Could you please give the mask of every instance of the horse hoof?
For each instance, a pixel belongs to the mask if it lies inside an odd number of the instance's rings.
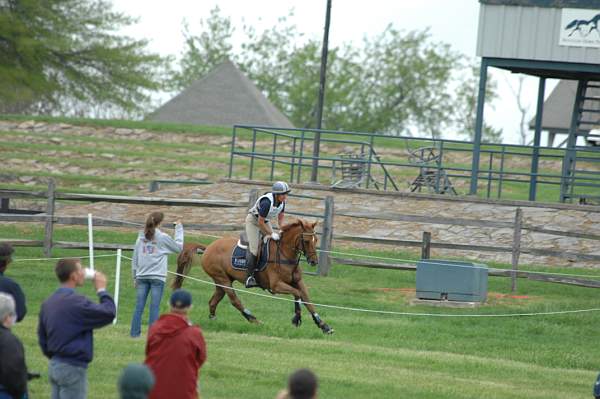
[[[209,320],[216,320],[216,315],[211,315],[213,314],[209,315]]]
[[[292,324],[296,327],[300,327],[301,323],[302,325],[302,320],[300,315],[294,315],[294,316],[291,321],[292,321]]]
[[[251,318],[253,319],[249,319],[249,321],[250,323],[259,325],[264,324],[261,321],[255,318]]]
[[[324,334],[326,334],[330,335],[334,333],[334,329],[329,326],[326,324],[324,324],[321,328]]]

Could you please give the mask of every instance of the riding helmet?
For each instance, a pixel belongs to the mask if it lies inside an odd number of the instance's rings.
[[[272,189],[272,193],[275,194],[286,194],[290,192],[291,192],[291,190],[286,182],[280,181],[278,181],[273,184]]]

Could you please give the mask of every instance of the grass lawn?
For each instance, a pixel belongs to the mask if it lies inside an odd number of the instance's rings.
[[[203,398],[272,398],[284,386],[288,373],[299,367],[310,367],[319,375],[321,398],[588,398],[600,364],[600,347],[597,343],[600,312],[528,317],[444,317],[391,315],[319,307],[319,314],[337,331],[331,336],[324,336],[304,311],[304,323],[299,329],[291,326],[293,303],[245,293],[240,294],[242,301],[264,324],[250,325],[225,299],[217,309],[217,320],[209,321],[207,303],[213,291],[209,284],[188,280],[184,287],[192,292],[195,303],[190,317],[203,328],[208,348],[208,361],[201,370],[200,380]],[[510,279],[489,278],[489,302],[477,309],[446,309],[409,305],[415,286],[415,273],[333,265],[330,277],[305,276],[313,302],[341,306],[384,311],[461,315],[523,313],[598,308],[597,292],[591,289],[523,280],[519,280],[517,296],[510,296]],[[127,363],[144,361],[144,340],[130,340],[128,333],[134,302],[134,292],[130,276],[129,261],[123,262],[118,322],[95,333],[95,357],[89,369],[90,398],[115,398],[117,376]],[[24,341],[29,369],[42,372],[42,378],[30,384],[33,398],[49,398],[46,360],[38,349],[36,337],[37,315],[41,302],[57,288],[52,260],[18,261],[22,259],[42,257],[40,248],[17,248],[16,257],[6,274],[19,282],[27,295],[29,314],[13,331]],[[0,226],[0,238],[41,238],[42,228],[22,224]],[[113,232],[98,229],[95,234],[95,241],[133,243],[134,232]],[[85,241],[85,229],[56,227],[56,240]],[[95,260],[96,267],[109,275],[109,290],[114,290],[115,257],[100,257]],[[87,251],[55,250],[53,256],[85,256]],[[402,251],[372,252],[379,256],[407,257]],[[203,280],[209,280],[200,267],[194,267],[191,276]],[[166,290],[161,310],[166,311],[170,290]],[[92,289],[89,284],[80,290],[91,297]],[[170,261],[170,270],[174,270],[174,256]],[[570,270],[553,269],[558,272],[574,272]],[[96,255],[115,253],[96,251]],[[594,276],[593,271],[580,271]],[[189,236],[188,241],[199,239]]]

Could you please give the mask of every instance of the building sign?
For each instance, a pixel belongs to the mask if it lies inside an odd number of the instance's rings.
[[[581,9],[563,8],[562,13],[559,40],[559,45],[563,46],[586,47],[591,47],[600,48],[600,9],[596,10],[590,9]]]

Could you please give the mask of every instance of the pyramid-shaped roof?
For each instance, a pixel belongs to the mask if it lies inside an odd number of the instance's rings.
[[[273,105],[247,77],[229,60],[225,60],[204,77],[194,82],[187,88],[160,107],[149,116],[150,120],[169,122],[221,126],[231,126],[235,124],[240,124],[290,128],[294,127],[287,117]]]
[[[578,81],[566,80],[560,80],[557,85],[545,101],[542,118],[542,129],[557,132],[568,132],[570,127],[577,89]],[[600,103],[597,101],[586,101],[584,104],[584,109],[600,110]],[[583,112],[582,120],[587,121],[594,121],[598,119],[598,113]],[[594,88],[588,88],[586,95],[600,97],[600,89]],[[592,126],[588,125],[582,125],[578,131],[588,132]],[[535,129],[535,115],[530,121],[529,125],[530,129]],[[600,121],[597,122],[600,126]]]

